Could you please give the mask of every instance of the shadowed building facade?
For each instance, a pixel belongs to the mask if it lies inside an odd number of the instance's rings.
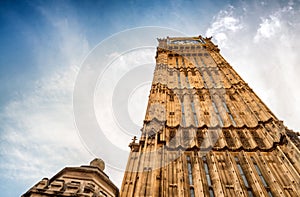
[[[238,196],[300,196],[300,154],[299,150],[300,144],[298,134],[288,129],[268,108],[219,53],[218,47],[212,43],[210,38],[200,37],[169,37],[159,40],[156,56],[156,65],[145,118],[141,135],[138,141],[134,138],[133,142],[129,145],[131,149],[120,192],[122,197],[133,196]]]

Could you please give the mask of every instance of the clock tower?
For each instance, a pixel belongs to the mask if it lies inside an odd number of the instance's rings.
[[[137,142],[135,137],[133,142],[129,144],[130,150],[126,171],[124,175],[120,196],[185,196],[189,197],[200,196],[270,196],[300,196],[300,141],[296,133],[288,129],[283,124],[260,99],[247,84],[220,54],[217,46],[212,43],[211,38],[196,37],[170,37],[159,39],[156,56],[156,65],[146,113],[141,135]]]

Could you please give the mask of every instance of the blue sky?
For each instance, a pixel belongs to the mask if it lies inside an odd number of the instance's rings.
[[[214,36],[214,42],[220,46],[221,53],[278,117],[291,129],[299,130],[298,120],[300,91],[298,85],[300,81],[299,76],[300,20],[299,1],[185,1],[181,0],[167,1],[0,1],[0,108],[0,163],[1,189],[3,196],[19,196],[43,177],[51,177],[65,166],[77,166],[88,163],[96,154],[89,151],[78,135],[74,120],[72,100],[75,81],[82,64],[92,49],[105,39],[121,31],[144,26],[157,26],[174,29],[189,35]],[[149,86],[143,86],[136,94],[129,104],[131,118],[139,121],[143,117]],[[106,171],[119,187],[123,172],[108,167]],[[129,64],[133,61],[131,53],[118,62],[113,67],[119,70],[118,66]],[[144,53],[145,58],[138,59],[142,62],[152,57],[152,51]],[[122,140],[129,143],[132,136],[127,136]]]

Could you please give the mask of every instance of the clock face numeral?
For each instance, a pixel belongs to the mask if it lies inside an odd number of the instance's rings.
[[[170,42],[173,44],[197,44],[201,43],[197,40],[174,40]]]

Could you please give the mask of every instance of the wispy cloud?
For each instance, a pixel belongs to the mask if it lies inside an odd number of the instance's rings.
[[[225,9],[220,11],[214,18],[209,28],[207,29],[206,34],[207,37],[213,36],[217,43],[220,47],[227,47],[228,45],[227,40],[228,42],[228,34],[230,34],[234,33],[243,28],[243,25],[241,20],[239,17],[235,16],[234,12],[235,8],[233,6],[229,6]]]
[[[47,77],[36,83],[33,92],[24,93],[13,101],[9,103],[1,113],[1,124],[2,130],[1,139],[1,153],[2,157],[6,162],[1,163],[0,168],[3,176],[10,179],[17,179],[26,181],[35,179],[44,175],[52,176],[58,168],[60,168],[62,163],[82,163],[82,160],[86,160],[88,155],[83,147],[77,134],[74,124],[72,110],[72,87],[71,83],[73,82],[76,75],[76,69],[70,68],[59,73],[55,73]]]
[[[294,15],[293,5],[294,4],[290,3],[289,4],[282,8],[281,8],[273,13],[266,17],[261,17],[261,22],[254,38],[254,42],[258,42],[262,40],[263,39],[269,39],[275,36],[277,36],[281,37],[281,35],[286,32],[281,32],[287,30],[288,26],[291,25],[291,21],[287,20],[285,20],[289,17],[284,18],[284,16],[288,15]]]
[[[0,171],[3,179],[12,180],[19,180],[27,188],[43,177],[46,176],[51,177],[60,169],[65,165],[78,165],[88,161],[92,158],[83,146],[77,133],[73,117],[72,104],[72,97],[74,82],[81,62],[89,50],[88,43],[81,31],[79,26],[70,23],[67,19],[56,17],[52,17],[48,10],[43,9],[41,12],[50,26],[51,32],[47,32],[48,36],[47,42],[52,42],[58,44],[53,47],[56,51],[52,51],[53,56],[45,53],[49,50],[43,44],[43,41],[34,43],[33,48],[38,66],[41,70],[37,70],[40,74],[40,79],[35,81],[31,88],[27,92],[21,91],[0,111],[1,135],[1,147],[0,151],[1,157]]]

